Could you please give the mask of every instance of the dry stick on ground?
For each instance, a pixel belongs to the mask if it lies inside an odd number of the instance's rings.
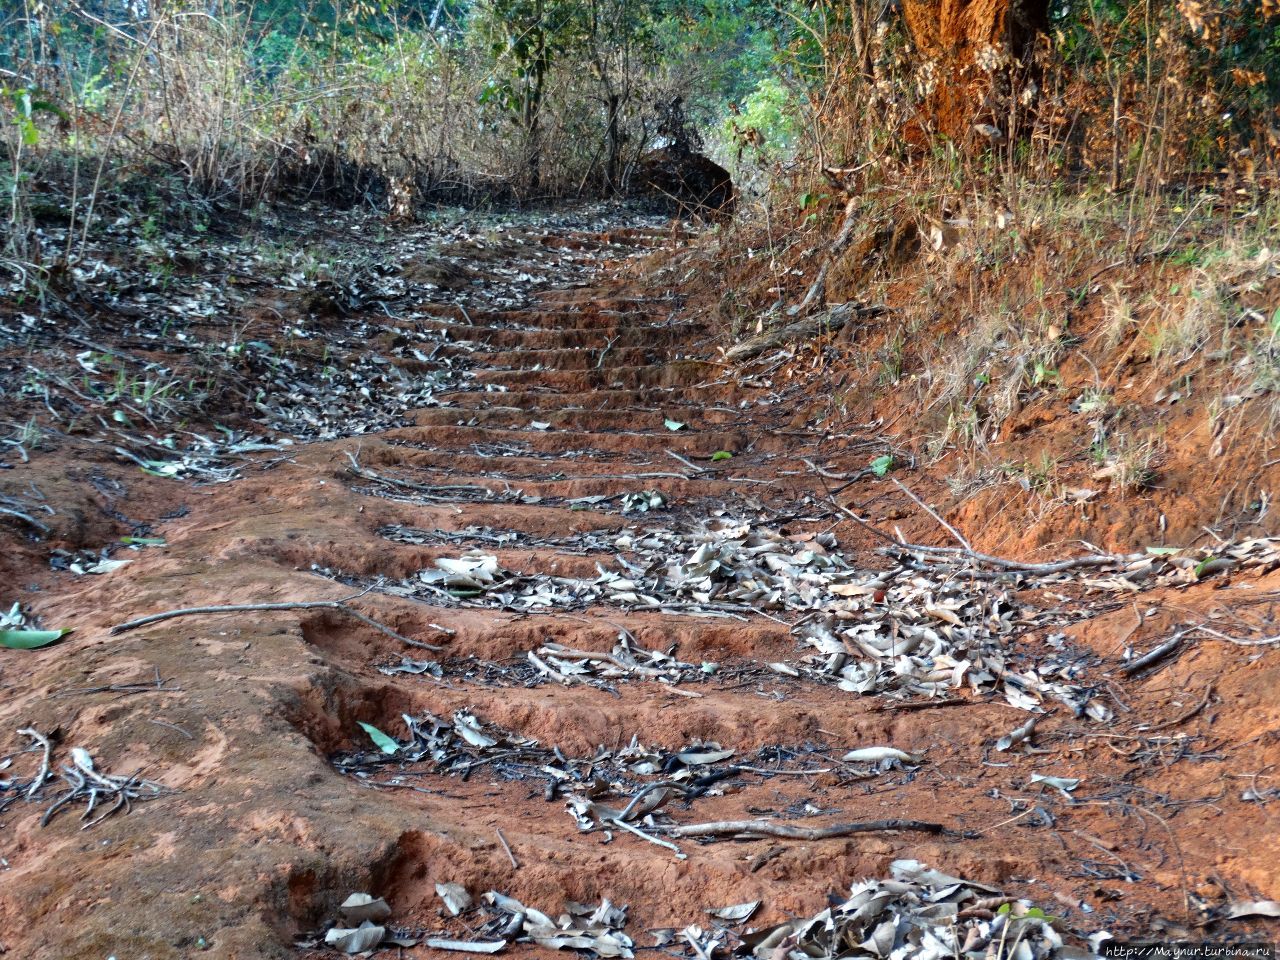
[[[832,500],[833,505],[863,528],[899,551],[945,557],[961,558],[996,567],[1012,573],[1037,574],[1045,575],[1082,567],[1102,567],[1122,561],[1124,557],[1115,555],[1097,554],[1048,563],[1027,563],[994,556],[963,548],[929,546],[910,543],[884,532],[836,501]]]
[[[500,828],[495,828],[496,836],[510,861],[513,869],[519,869],[519,864],[510,846]]]
[[[688,467],[699,474],[708,472],[707,468],[704,468],[694,463],[683,456],[667,448],[666,452],[672,458]]]
[[[949,697],[950,698],[914,700],[916,701],[891,701],[872,708],[872,712],[897,712],[930,709],[966,704],[973,702],[963,697]]]
[[[52,746],[50,740],[32,727],[28,727],[18,730],[19,735],[26,736],[38,742],[43,750],[43,755],[40,768],[25,794],[28,800],[33,799],[50,775],[51,767]]]
[[[844,304],[803,319],[792,322],[780,327],[771,328],[760,334],[736,344],[724,352],[726,360],[732,363],[740,363],[751,359],[772,348],[796,342],[806,341],[823,333],[839,332],[854,316],[873,315],[879,308],[856,308],[850,304]]]
[[[961,548],[939,547],[914,544],[898,541],[899,548],[912,553],[922,553],[936,556],[957,557],[996,567],[1011,573],[1046,575],[1084,567],[1104,567],[1123,561],[1123,556],[1104,554],[1096,554],[1047,563],[1035,563],[1015,561]]]
[[[1194,717],[1207,707],[1213,695],[1213,683],[1209,682],[1206,686],[1205,692],[1203,697],[1196,706],[1173,719],[1147,728],[1145,732],[1150,733],[1174,727]]]
[[[48,536],[51,531],[48,526],[38,521],[29,515],[14,509],[0,506],[0,515],[10,516],[23,521],[42,534]]]
[[[651,835],[620,819],[613,818],[607,822],[651,843],[673,851],[678,859],[682,860],[687,859],[687,855],[682,852],[677,846],[669,841]]]
[[[897,478],[891,478],[892,482],[954,537],[957,542],[966,550],[972,553],[973,547],[966,538],[937,512],[921,499]]]
[[[1125,676],[1130,676],[1155,663],[1176,650],[1181,644],[1183,638],[1188,631],[1184,630],[1177,633],[1172,637],[1149,652],[1121,668]]]
[[[1204,625],[1199,625],[1190,629],[1198,631],[1239,646],[1262,646],[1280,643],[1280,635],[1257,639],[1235,638]]]
[[[678,826],[669,831],[676,837],[704,837],[723,836],[745,839],[769,836],[790,839],[813,841],[841,837],[859,833],[891,831],[914,831],[938,834],[951,832],[942,824],[916,820],[889,819],[885,820],[842,823],[821,827],[804,827],[767,821],[722,821]]]
[[[385,483],[391,486],[411,491],[432,499],[450,501],[457,498],[442,497],[441,494],[455,492],[482,493],[487,497],[492,497],[492,491],[487,488],[476,485],[426,485],[394,477],[385,476],[361,466],[356,457],[349,451],[343,451],[351,463],[350,471],[355,475],[367,480]]]
[[[109,632],[113,635],[169,619],[194,615],[214,615],[227,613],[330,609],[342,612],[392,638],[414,647],[439,652],[442,647],[409,638],[348,606],[348,602],[364,595],[368,590],[358,594],[337,600],[225,605],[175,609],[145,616],[113,626]]]
[[[859,199],[858,194],[849,197],[845,205],[841,229],[830,246],[827,256],[801,302],[788,310],[788,315],[795,316],[800,314],[816,301],[825,288],[825,281],[832,264],[851,237],[853,228],[857,220],[856,216]]]

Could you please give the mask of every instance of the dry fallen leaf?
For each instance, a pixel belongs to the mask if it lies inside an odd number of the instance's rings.
[[[385,928],[366,921],[357,928],[331,928],[327,933],[325,939],[326,944],[344,953],[355,954],[374,949],[382,942],[386,934]]]
[[[757,900],[729,906],[709,909],[705,912],[718,919],[733,922],[742,922],[747,920],[758,910],[762,901]]]
[[[457,883],[436,883],[435,889],[451,915],[456,916],[471,907],[473,903],[473,899],[463,886]]]
[[[1225,919],[1235,919],[1247,917],[1257,917],[1280,918],[1280,901],[1262,900],[1264,901],[1241,901],[1233,903],[1229,906],[1225,915]]]
[[[352,893],[342,904],[339,909],[343,916],[349,921],[358,923],[364,921],[375,921],[384,919],[390,915],[392,911],[384,899],[380,897],[376,898],[366,893]]]

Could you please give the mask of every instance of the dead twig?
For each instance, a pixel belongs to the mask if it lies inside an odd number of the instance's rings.
[[[428,485],[383,475],[361,466],[355,455],[348,451],[344,451],[351,463],[350,472],[363,479],[386,484],[390,486],[414,492],[423,498],[443,502],[455,502],[459,497],[446,495],[461,493],[483,495],[482,499],[491,499],[494,495],[489,488],[473,485]]]
[[[142,779],[135,773],[126,777],[100,773],[87,749],[76,747],[71,750],[72,764],[63,766],[60,773],[69,788],[66,793],[57,798],[41,817],[40,826],[45,827],[61,809],[71,803],[81,800],[87,801],[86,809],[80,818],[83,823],[81,830],[88,829],[121,810],[127,813],[131,811],[133,802],[153,799],[170,790],[162,784]],[[91,820],[100,798],[115,797],[115,804]]]
[[[687,856],[673,843],[651,835],[617,818],[607,821],[607,822],[653,844],[672,850],[675,854],[677,859],[686,860]]]
[[[1207,634],[1238,646],[1265,646],[1280,643],[1280,635],[1257,639],[1243,639],[1230,636],[1205,625],[1200,625],[1189,629]]]
[[[510,861],[513,869],[519,869],[519,864],[509,844],[503,834],[500,828],[495,828],[496,835],[498,840]]]
[[[667,448],[665,452],[672,458],[690,468],[696,473],[702,473],[707,472],[707,468],[701,467],[684,457]]]
[[[873,712],[900,712],[961,705],[972,702],[962,697],[947,697],[949,698],[928,699],[909,701],[891,701],[885,702],[873,708]]]
[[[1144,655],[1122,667],[1122,672],[1127,676],[1131,676],[1162,659],[1177,650],[1181,645],[1183,638],[1188,631],[1181,631],[1176,634]]]
[[[29,800],[33,799],[50,776],[52,748],[50,740],[38,732],[33,726],[18,730],[19,735],[25,736],[34,740],[41,746],[43,753],[40,768],[27,790],[25,797]]]
[[[1209,703],[1213,694],[1213,685],[1211,681],[1206,686],[1205,692],[1202,698],[1196,706],[1176,718],[1148,728],[1144,732],[1149,733],[1177,726],[1199,714]]]
[[[197,615],[213,615],[246,612],[266,612],[299,610],[330,609],[342,612],[392,638],[411,646],[432,651],[442,651],[442,647],[406,637],[386,625],[363,614],[347,605],[350,601],[362,596],[369,591],[337,600],[225,605],[175,609],[145,616],[113,626],[109,632],[113,635],[174,618]]]
[[[162,678],[157,666],[154,681],[147,683],[127,683],[111,684],[80,688],[74,688],[56,693],[54,696],[82,695],[107,692],[125,695],[160,692],[170,693],[183,692],[183,688],[166,686],[172,678],[168,679]]]
[[[1047,563],[1033,563],[1011,560],[982,553],[967,547],[939,547],[910,543],[879,529],[843,505],[831,500],[833,505],[860,526],[892,547],[885,553],[914,555],[917,560],[927,564],[925,557],[948,557],[970,561],[976,564],[994,567],[1009,574],[1048,575],[1082,567],[1103,567],[1118,563],[1126,558],[1107,554],[1095,554]],[[939,522],[951,530],[954,536],[963,541],[959,534],[913,495],[906,491]]]
[[[966,538],[962,535],[938,513],[921,499],[897,478],[891,478],[893,483],[900,489],[914,502],[924,510],[940,525],[951,534],[964,549],[970,553],[974,552],[972,546]]]
[[[149,722],[153,724],[165,727],[176,731],[189,740],[195,740],[194,736],[184,728],[176,724],[157,718],[150,718]]]
[[[47,536],[51,533],[51,529],[46,525],[27,514],[17,510],[0,506],[0,515],[10,516],[23,521],[31,527],[39,532],[43,535]]]
[[[840,823],[822,827],[806,827],[760,820],[720,821],[673,827],[670,832],[676,837],[708,837],[725,836],[737,839],[748,839],[764,837],[776,837],[787,839],[815,841],[840,837],[861,833],[893,831],[915,831],[936,834],[951,833],[943,824],[924,821],[901,819]]]

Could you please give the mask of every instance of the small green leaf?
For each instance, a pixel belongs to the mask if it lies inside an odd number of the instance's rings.
[[[871,471],[878,477],[882,478],[887,475],[894,465],[893,455],[885,454],[873,460],[870,464]]]
[[[19,129],[22,142],[24,146],[36,146],[39,142],[39,131],[35,124],[27,117],[20,117],[15,121]]]
[[[667,417],[664,422],[667,429],[674,432],[682,430],[687,428],[687,424],[682,422],[676,421]]]
[[[1194,573],[1197,579],[1201,578],[1218,560],[1215,556],[1210,555],[1194,567]]]
[[[46,646],[55,642],[71,632],[70,628],[59,630],[0,630],[0,647],[11,649],[34,649]]]
[[[733,455],[730,451],[720,450],[712,454],[710,458],[712,462],[717,462],[732,459]]]
[[[126,426],[132,426],[131,422],[125,413],[119,410],[115,410],[112,414],[113,421],[120,423]]]
[[[398,750],[400,745],[393,739],[372,725],[361,721],[357,723],[364,730],[379,749],[383,752],[389,755],[395,754]]]

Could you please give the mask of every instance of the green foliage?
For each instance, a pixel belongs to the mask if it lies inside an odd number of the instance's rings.
[[[53,643],[70,633],[70,629],[50,630],[43,630],[3,629],[0,633],[0,648],[13,649],[37,649]]]
[[[660,137],[673,103],[701,131],[725,131],[729,104],[742,104],[741,120],[766,144],[758,159],[776,160],[792,152],[805,82],[793,83],[795,46],[818,11],[798,2],[754,0],[254,0],[180,0],[139,6],[75,0],[43,0],[32,7],[0,13],[0,115],[7,165],[0,177],[13,221],[32,231],[26,200],[38,164],[94,171],[89,204],[70,213],[79,236],[100,225],[113,203],[99,204],[97,194],[142,165],[167,164],[199,200],[260,197],[282,189],[321,190],[373,202],[412,202],[432,189],[505,188],[527,195],[617,191]],[[33,77],[52,85],[51,94],[39,93]]]
[[[801,110],[792,93],[776,76],[767,75],[758,80],[754,89],[746,96],[737,114],[727,117],[723,124],[726,137],[737,140],[751,138],[762,160],[771,161],[790,156],[795,147]]]

